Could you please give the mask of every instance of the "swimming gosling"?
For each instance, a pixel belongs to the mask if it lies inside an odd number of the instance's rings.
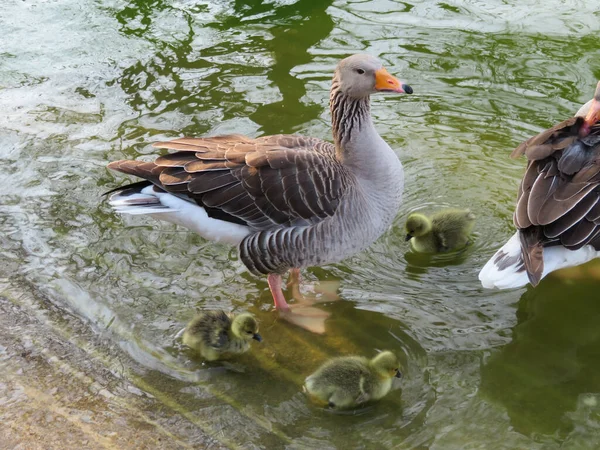
[[[261,342],[262,338],[258,332],[258,324],[254,316],[249,313],[243,313],[237,316],[229,315],[223,311],[209,311],[197,316],[188,323],[182,338],[184,344],[197,351],[208,361],[213,361],[230,355],[243,353],[249,350],[251,339]]]
[[[329,407],[338,409],[354,407],[370,400],[377,400],[385,396],[391,389],[393,377],[401,378],[398,359],[395,354],[389,351],[385,351],[380,353],[372,359],[358,356],[353,356],[333,358],[325,363],[305,380],[304,391],[320,402],[326,403]]]
[[[430,218],[423,214],[419,213],[413,213],[408,216],[405,228],[407,233],[406,240],[411,242],[412,247],[415,251],[425,253],[438,253],[450,251],[464,247],[469,243],[469,237],[474,225],[475,216],[467,209],[444,209],[434,214]]]

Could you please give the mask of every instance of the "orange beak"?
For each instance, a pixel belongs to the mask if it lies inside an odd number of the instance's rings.
[[[596,91],[588,112],[580,129],[579,133],[580,137],[585,137],[591,132],[591,128],[600,120],[600,81],[597,85]]]
[[[409,85],[401,83],[398,79],[389,74],[385,68],[381,68],[375,72],[375,90],[382,92],[391,92],[411,94],[413,93],[413,89]]]
[[[594,98],[591,104],[588,114],[586,115],[584,124],[591,127],[600,119],[600,101]]]

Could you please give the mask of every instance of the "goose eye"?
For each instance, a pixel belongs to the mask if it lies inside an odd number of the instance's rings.
[[[360,69],[360,68],[356,70],[357,73],[362,75],[363,73],[364,75],[365,71],[364,69]]]

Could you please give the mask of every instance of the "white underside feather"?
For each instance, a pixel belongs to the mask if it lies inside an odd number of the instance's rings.
[[[209,217],[204,208],[168,193],[162,192],[155,192],[153,186],[147,186],[138,193],[123,196],[120,192],[110,196],[109,203],[117,213],[135,215],[148,214],[155,218],[183,226],[199,234],[206,239],[217,242],[222,242],[234,245],[239,244],[244,237],[252,231],[246,226]]]
[[[485,265],[479,273],[479,278],[484,288],[510,289],[525,286],[529,281],[526,272],[522,268],[521,247],[518,230],[507,242]],[[580,265],[600,256],[600,251],[596,251],[591,245],[587,245],[577,250],[570,250],[562,246],[555,246],[544,248],[544,270],[541,278],[558,269]],[[512,263],[500,270],[499,264],[504,261]]]

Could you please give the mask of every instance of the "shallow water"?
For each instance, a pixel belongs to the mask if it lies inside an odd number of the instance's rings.
[[[550,276],[537,287],[504,292],[483,290],[477,280],[478,269],[513,232],[511,214],[524,162],[507,158],[520,141],[575,112],[592,94],[600,72],[598,37],[600,17],[594,2],[572,0],[524,1],[291,1],[29,1],[6,0],[0,6],[3,33],[0,72],[0,159],[2,163],[0,225],[1,277],[36,286],[41,295],[75,313],[149,369],[135,382],[230,446],[249,448],[558,448],[589,449],[600,447],[600,301],[600,269],[595,265]],[[365,252],[340,264],[306,270],[307,285],[327,281],[340,282],[340,300],[321,306],[332,313],[325,336],[313,335],[276,319],[265,279],[248,275],[232,249],[210,243],[179,228],[142,217],[118,217],[109,210],[101,194],[123,182],[125,178],[104,168],[109,160],[152,157],[151,142],[177,137],[236,132],[253,136],[293,132],[329,139],[328,89],[333,68],[339,59],[357,51],[379,55],[388,69],[414,88],[413,96],[374,96],[373,117],[380,134],[398,153],[406,169],[405,202],[392,230]],[[308,403],[300,390],[301,380],[330,355],[357,353],[373,355],[377,349],[392,349],[404,358],[405,376],[387,398],[352,415],[332,414]],[[196,309],[250,310],[259,316],[264,340],[228,370],[219,364],[204,365],[180,345],[176,336]],[[467,205],[478,215],[474,244],[461,253],[430,259],[409,252],[401,227],[410,210]],[[227,404],[240,411],[235,417],[223,413]]]

